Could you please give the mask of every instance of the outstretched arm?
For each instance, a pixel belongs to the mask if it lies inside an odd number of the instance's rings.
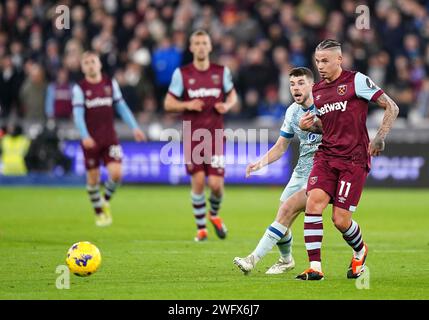
[[[259,170],[267,165],[271,164],[271,163],[276,161],[282,157],[282,156],[287,150],[290,143],[290,139],[280,136],[275,144],[261,159],[254,163],[249,164],[246,169],[246,177],[249,177],[252,172]]]
[[[378,156],[384,150],[385,144],[385,138],[391,129],[396,118],[399,112],[399,108],[396,104],[387,94],[383,93],[376,101],[377,105],[385,109],[383,120],[381,125],[376,135],[370,144],[369,151],[371,156]]]

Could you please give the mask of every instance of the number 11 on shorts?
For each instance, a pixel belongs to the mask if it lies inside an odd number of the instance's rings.
[[[341,184],[340,189],[338,195],[339,196],[343,196],[344,186],[346,186],[346,188],[344,196],[346,198],[348,197],[351,185],[351,183],[350,182],[346,182],[342,180],[340,182]]]

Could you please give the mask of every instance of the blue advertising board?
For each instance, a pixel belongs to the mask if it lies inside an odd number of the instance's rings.
[[[124,183],[148,183],[171,184],[180,184],[189,183],[189,177],[186,173],[185,166],[183,159],[183,145],[179,142],[154,142],[138,143],[127,141],[121,143],[123,150],[123,161]],[[262,184],[285,185],[290,178],[292,166],[291,161],[292,157],[290,151],[280,159],[271,165],[260,173],[253,175],[249,178],[245,178],[245,169],[248,163],[256,160],[261,154],[266,152],[272,145],[272,143],[267,146],[262,146],[258,143],[254,142],[249,142],[242,144],[235,142],[227,142],[226,146],[225,163],[225,181],[229,184]],[[73,173],[79,176],[84,176],[85,172],[82,149],[78,141],[66,141],[64,151],[66,155],[72,159],[73,165]],[[105,178],[106,170],[103,168],[102,173]]]

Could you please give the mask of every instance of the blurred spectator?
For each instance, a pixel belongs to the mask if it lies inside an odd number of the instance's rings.
[[[1,149],[2,174],[6,176],[22,176],[27,174],[27,168],[25,162],[25,158],[30,144],[30,140],[23,134],[23,130],[20,125],[16,124],[11,126],[8,130],[8,134],[4,135],[1,141]]]
[[[404,26],[402,23],[402,18],[399,10],[395,8],[391,8],[386,15],[386,19],[382,26],[381,30],[381,37],[383,40],[383,44],[387,52],[393,57],[401,51],[403,40],[404,32],[405,34]]]
[[[417,100],[417,107],[418,115],[423,119],[429,119],[429,78],[425,78],[423,82],[422,89],[419,94]]]
[[[318,3],[314,0],[302,0],[296,9],[298,18],[302,21],[303,24],[312,28],[316,29],[322,26],[325,21],[325,11],[323,7]]]
[[[38,134],[34,140],[32,140],[27,154],[25,158],[25,161],[30,172],[52,172],[53,170],[60,171],[63,173],[69,172],[71,168],[71,160],[64,155],[62,151],[56,125],[52,120],[48,120],[45,125],[42,131]]]
[[[124,99],[130,108],[132,112],[136,113],[141,110],[137,106],[140,105],[135,86],[131,86],[126,80],[124,71],[121,69],[119,69],[115,72],[114,77],[115,79],[118,83]]]
[[[274,71],[272,66],[265,60],[263,52],[260,48],[255,47],[248,50],[246,59],[248,63],[240,69],[239,72],[238,86],[241,93],[245,95],[247,90],[252,89],[258,91],[259,96],[263,96],[266,87],[271,84],[275,84],[277,81],[276,75]]]
[[[247,91],[244,97],[244,107],[242,113],[245,119],[253,119],[257,117],[258,113],[258,107],[260,99],[259,93],[255,89],[251,89]]]
[[[413,89],[412,84],[410,80],[410,72],[406,69],[402,69],[398,75],[398,80],[392,85],[391,90],[391,95],[394,100],[397,104],[399,108],[399,113],[398,117],[407,119],[409,112],[415,101],[415,98]]]
[[[128,63],[125,68],[124,79],[129,86],[133,87],[137,96],[136,101],[135,111],[140,112],[141,110],[141,104],[146,98],[150,98],[155,96],[154,88],[152,78],[150,73],[149,68],[144,68],[136,63]]]
[[[47,73],[47,78],[50,80],[55,80],[55,77],[58,72],[59,68],[61,67],[62,59],[60,55],[58,43],[54,40],[52,39],[47,42],[46,47],[46,54],[44,60],[44,66]]]
[[[36,63],[29,63],[27,67],[27,77],[24,82],[20,90],[19,96],[24,109],[24,118],[40,122],[44,119],[44,111],[46,91],[47,85],[46,83],[43,69],[41,65]]]
[[[182,57],[183,54],[181,49],[175,47],[171,42],[170,38],[163,38],[159,43],[158,47],[154,50],[152,60],[152,67],[154,71],[155,75],[155,82],[157,91],[156,96],[158,100],[158,104],[161,105],[164,96],[167,91],[173,73],[175,69],[181,65]]]
[[[6,55],[1,59],[0,70],[0,118],[8,118],[9,114],[15,109],[18,114],[21,115],[19,107],[19,102],[18,98],[19,94],[19,89],[23,80],[23,76],[13,65],[12,60],[10,56]]]
[[[258,106],[258,116],[263,117],[270,121],[275,123],[283,120],[286,108],[279,101],[277,88],[275,86],[271,86],[267,88],[264,101],[261,102]]]
[[[47,88],[45,103],[45,112],[47,118],[64,119],[70,119],[72,112],[72,88],[73,84],[69,80],[68,71],[62,67],[58,72],[54,81],[49,84]]]

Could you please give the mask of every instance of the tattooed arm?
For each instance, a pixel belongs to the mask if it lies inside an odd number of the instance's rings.
[[[309,112],[306,112],[301,118],[299,124],[300,129],[305,131],[309,131],[314,133],[321,134],[323,133],[321,120]]]
[[[385,110],[383,120],[381,125],[375,137],[371,142],[369,147],[369,151],[371,156],[378,156],[384,150],[385,144],[384,140],[393,125],[393,123],[399,113],[399,109],[395,102],[386,94],[384,93],[377,99],[376,103]]]

